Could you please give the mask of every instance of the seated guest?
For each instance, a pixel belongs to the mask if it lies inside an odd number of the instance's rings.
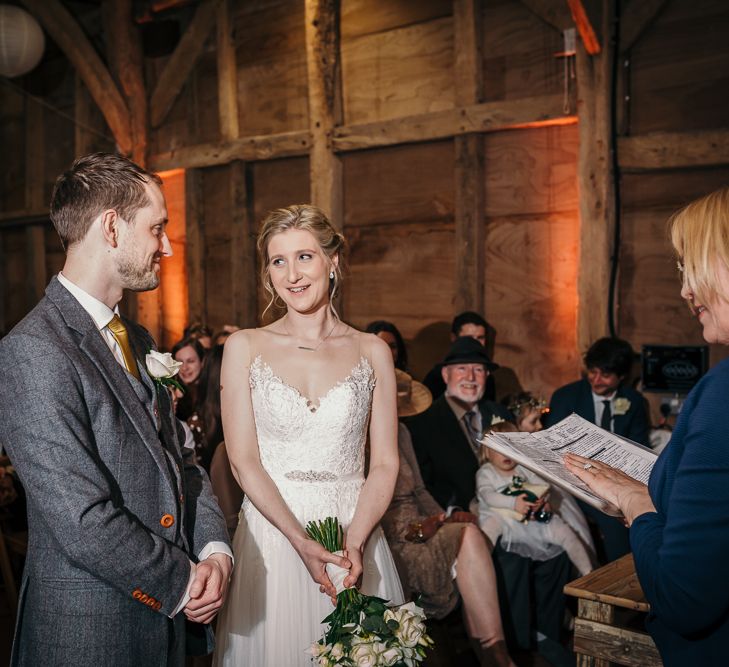
[[[495,416],[505,419],[512,418],[506,408],[493,402],[481,400],[489,370],[494,366],[482,345],[470,337],[460,337],[454,343],[442,363],[442,373],[446,388],[446,393],[432,403],[429,409],[405,422],[410,434],[423,481],[427,490],[441,508],[454,507],[467,508],[475,496],[480,438]],[[561,616],[564,608],[562,589],[569,576],[569,561],[563,554],[542,563],[536,563],[496,547],[493,555],[503,608],[502,613],[508,636],[522,648],[529,649],[536,632],[541,633],[537,646],[541,652],[553,651],[558,654],[563,653],[558,643]],[[530,571],[539,570],[534,591],[529,585]],[[535,600],[536,613],[532,606],[532,595]],[[535,622],[535,630],[532,634],[532,618]]]
[[[223,328],[212,337],[212,343],[213,347],[217,345],[224,345],[228,337],[241,328],[236,325],[226,324]]]
[[[465,311],[455,316],[451,325],[451,342],[461,337],[471,337],[486,348],[487,342],[487,332],[488,324],[482,316],[472,311]],[[445,385],[442,375],[442,364],[438,363],[430,370],[424,378],[423,383],[430,391],[434,399],[438,398],[445,392]],[[495,392],[493,377],[489,375],[484,392],[485,400],[494,400]],[[499,367],[495,364],[492,364],[492,371]]]
[[[606,337],[598,340],[590,346],[584,358],[586,377],[556,390],[551,399],[549,412],[543,416],[545,428],[555,424],[571,414],[575,413],[605,429],[644,445],[649,446],[649,423],[644,397],[624,382],[630,371],[633,359],[633,350],[628,342],[617,338]],[[578,501],[585,514],[597,524],[599,531],[598,549],[604,551],[604,560],[610,562],[630,552],[630,545],[628,531],[621,521],[609,516],[586,504]]]
[[[494,545],[500,540],[504,550],[538,561],[545,561],[565,551],[581,577],[593,570],[590,552],[579,533],[580,529],[588,527],[583,522],[570,526],[570,515],[562,516],[551,503],[552,488],[546,480],[497,451],[486,446],[481,446],[481,465],[476,478],[479,525]],[[514,424],[504,421],[491,426],[492,432],[516,432],[518,428]],[[588,529],[584,537],[591,542]]]
[[[375,334],[387,344],[391,351],[395,368],[405,372],[408,371],[408,363],[407,350],[402,336],[397,328],[393,323],[383,320],[370,322],[365,329],[366,333]]]
[[[212,338],[212,331],[210,327],[198,322],[194,322],[184,329],[183,334],[183,339],[191,338],[197,340],[205,350],[211,349],[213,343]]]
[[[537,399],[529,392],[521,392],[517,394],[506,396],[501,402],[503,405],[507,406],[514,419],[517,431],[534,433],[543,429],[542,418],[547,409],[546,404],[542,399]]]
[[[511,415],[505,407],[490,401],[482,401],[485,386],[489,373],[495,366],[489,358],[484,347],[471,337],[460,337],[453,343],[441,366],[441,372],[447,391],[437,399],[427,411],[405,422],[411,433],[422,476],[428,490],[442,507],[454,505],[467,509],[475,494],[475,477],[478,467],[479,440],[495,415],[510,421]]]
[[[190,337],[181,339],[172,349],[172,355],[174,359],[182,363],[178,376],[185,390],[183,395],[178,398],[176,405],[176,416],[183,421],[187,421],[193,412],[196,401],[197,385],[203,366],[205,355],[205,349],[198,339]]]
[[[456,608],[460,594],[466,628],[481,665],[512,666],[505,644],[499,610],[496,579],[490,553],[490,545],[474,524],[475,516],[465,512],[455,512],[448,516],[424,487],[407,428],[400,423],[398,434],[400,467],[392,501],[382,520],[382,525],[393,553],[400,566],[403,582],[412,594],[419,594],[418,601],[430,618],[442,619]],[[430,405],[432,399],[427,389],[402,371],[397,371],[398,417],[412,416],[422,412]]]
[[[200,465],[209,473],[212,459],[216,448],[223,440],[220,400],[220,375],[223,352],[223,345],[214,346],[207,354],[206,360],[198,380],[194,409],[187,422],[192,432],[196,447],[196,452]]]

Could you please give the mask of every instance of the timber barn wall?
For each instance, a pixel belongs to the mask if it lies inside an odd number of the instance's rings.
[[[126,304],[169,347],[186,315],[218,328],[225,323],[256,326],[267,301],[259,286],[254,233],[269,209],[312,200],[331,211],[350,242],[350,267],[342,304],[344,318],[360,328],[375,318],[395,321],[409,343],[415,377],[422,376],[447,346],[449,319],[465,307],[482,311],[496,330],[495,360],[514,370],[524,388],[548,397],[554,388],[578,376],[582,352],[592,338],[607,333],[607,276],[614,219],[599,180],[605,177],[604,117],[609,116],[609,88],[604,76],[610,49],[602,15],[610,15],[613,0],[584,2],[603,48],[600,55],[587,55],[578,35],[577,63],[566,71],[561,28],[572,25],[566,2],[526,0],[247,0],[210,0],[185,4],[170,16],[183,34],[198,25],[202,7],[213,4],[216,17],[165,115],[155,104],[174,56],[145,57],[143,67],[151,119],[146,152],[148,167],[168,173],[182,225],[175,243],[185,260],[169,274],[167,288]],[[645,343],[701,342],[700,330],[685,312],[665,231],[666,218],[681,204],[727,183],[729,175],[729,5],[721,0],[623,0],[617,113],[621,238],[616,320],[618,333],[638,347]],[[115,138],[76,70],[50,36],[42,65],[30,74],[0,86],[0,276],[0,330],[7,331],[38,301],[48,279],[62,267],[63,253],[47,218],[52,181],[78,154],[114,148]],[[339,32],[332,108],[320,105],[307,11],[339,6]],[[107,42],[99,7],[69,0],[63,2],[104,58]]]

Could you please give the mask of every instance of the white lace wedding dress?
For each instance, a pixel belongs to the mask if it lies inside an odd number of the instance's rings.
[[[251,398],[262,465],[276,484],[284,500],[301,523],[334,516],[346,527],[351,521],[364,479],[364,448],[375,381],[373,368],[363,355],[346,378],[331,386],[316,405],[274,373],[259,354],[250,365]],[[233,541],[236,564],[225,607],[220,615],[216,632],[215,665],[227,667],[282,667],[309,666],[313,663],[306,649],[323,635],[322,621],[333,609],[330,599],[321,593],[290,543],[246,498],[242,506],[239,525]],[[403,602],[402,590],[392,556],[379,525],[368,541],[363,557],[362,592],[399,603]]]

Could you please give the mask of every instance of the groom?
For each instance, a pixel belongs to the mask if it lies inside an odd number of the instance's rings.
[[[173,254],[166,233],[167,215],[160,179],[119,155],[97,153],[81,158],[56,181],[49,213],[67,253],[62,273],[52,279],[41,302],[0,343],[0,437],[27,493],[29,540],[11,666],[184,665],[185,618],[203,624],[211,621],[225,597],[232,563],[225,522],[203,471],[195,465],[181,423],[175,419],[168,391],[154,383],[145,367],[145,355],[155,343],[143,327],[119,317],[118,306],[124,290],[145,291],[158,287],[161,257]],[[212,648],[210,631],[206,632],[207,648]]]

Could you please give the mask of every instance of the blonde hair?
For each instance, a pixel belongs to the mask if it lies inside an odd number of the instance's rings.
[[[271,211],[262,222],[257,241],[257,248],[261,264],[261,277],[263,285],[270,298],[269,302],[264,311],[264,315],[274,305],[278,296],[271,282],[270,273],[268,247],[272,238],[276,235],[293,229],[307,231],[314,236],[322,250],[330,260],[331,265],[330,269],[334,276],[330,281],[330,308],[334,316],[339,318],[332,302],[338,293],[342,280],[346,242],[344,236],[336,230],[322,210],[310,204],[299,204]],[[334,264],[334,256],[339,258],[338,264]]]
[[[706,304],[715,302],[719,296],[729,301],[729,286],[721,285],[718,275],[718,262],[722,262],[729,269],[729,188],[722,188],[689,204],[672,216],[669,222],[671,241],[678,256],[683,265],[683,281],[700,302]]]
[[[488,430],[492,432],[502,433],[509,432],[516,432],[518,429],[514,423],[507,421],[501,421],[490,426]],[[483,444],[479,449],[479,464],[483,465],[489,461],[488,452],[489,454],[489,447]]]

